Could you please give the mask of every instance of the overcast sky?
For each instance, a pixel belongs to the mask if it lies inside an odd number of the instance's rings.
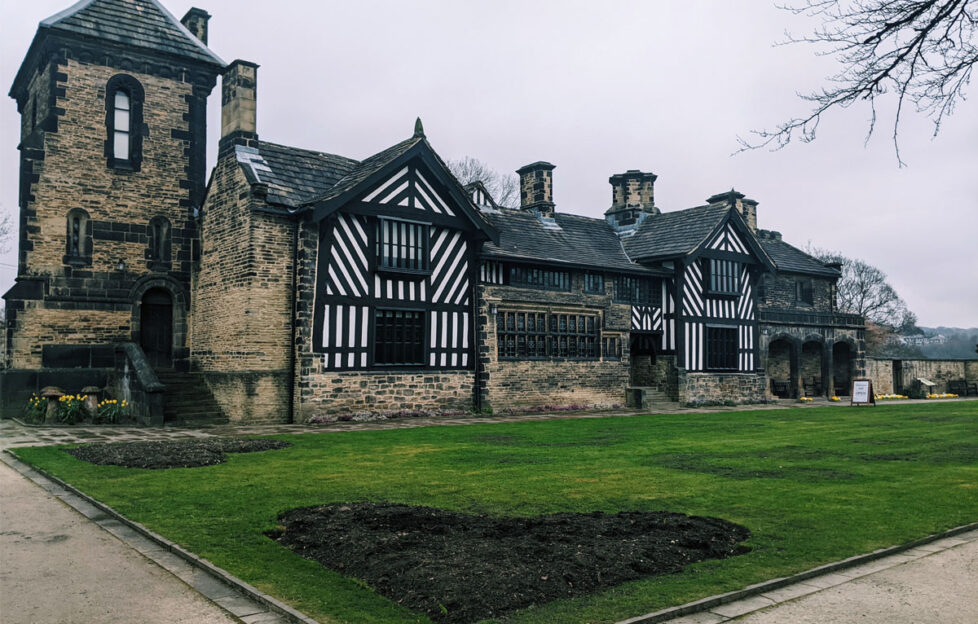
[[[774,7],[774,1],[665,0],[621,2],[519,1],[395,1],[205,0],[197,5],[211,13],[210,48],[227,61],[239,58],[259,63],[258,129],[261,139],[363,159],[411,135],[415,118],[421,116],[430,142],[445,160],[473,156],[504,172],[541,159],[553,162],[556,210],[598,217],[611,205],[610,175],[634,168],[657,173],[656,203],[664,212],[701,205],[708,196],[734,187],[759,202],[759,227],[781,231],[786,240],[802,248],[808,243],[862,259],[880,268],[925,326],[978,327],[978,97],[962,104],[935,140],[928,119],[907,113],[900,137],[905,169],[896,166],[886,108],[876,135],[864,146],[869,110],[854,108],[826,116],[814,144],[794,144],[778,152],[756,151],[734,156],[738,137],[806,111],[796,94],[817,88],[835,65],[802,46],[774,47],[787,30],[804,34],[812,24]],[[0,10],[1,83],[8,89],[40,21],[70,5],[72,0],[1,1]],[[16,210],[19,125],[15,101],[8,99],[0,111],[0,207]],[[210,99],[208,158],[213,163],[219,138],[219,86]],[[5,292],[15,277],[16,249],[0,255],[0,288]],[[184,0],[162,0],[179,19],[194,4]]]

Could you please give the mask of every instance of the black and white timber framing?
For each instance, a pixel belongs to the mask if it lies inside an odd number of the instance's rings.
[[[754,288],[765,257],[740,219],[731,214],[703,244],[683,262],[679,298],[681,302],[681,361],[684,368],[690,372],[711,371],[753,372],[759,364],[758,351],[758,326],[755,308]],[[711,328],[736,331],[736,359],[723,366],[711,365],[709,333]]]
[[[321,216],[314,345],[322,354],[325,370],[360,370],[402,368],[470,369],[473,364],[474,325],[472,308],[479,267],[476,254],[481,241],[487,238],[474,214],[474,209],[431,153],[424,141],[359,186],[357,194]],[[378,318],[383,320],[384,337],[378,335]]]

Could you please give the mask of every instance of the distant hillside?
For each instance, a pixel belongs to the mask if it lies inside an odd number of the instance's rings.
[[[920,327],[927,339],[923,343],[916,345],[926,357],[938,359],[943,358],[978,358],[976,351],[976,345],[978,345],[978,328],[957,328],[940,326],[935,328],[925,327]]]

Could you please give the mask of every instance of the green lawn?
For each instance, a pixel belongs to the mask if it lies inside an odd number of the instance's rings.
[[[792,573],[978,520],[978,401],[855,408],[835,407],[458,426],[281,437],[295,444],[289,450],[229,455],[226,465],[157,471],[88,465],[53,447],[17,450],[18,456],[69,482],[128,516],[323,622],[427,622],[373,592],[363,584],[298,557],[262,535],[276,525],[277,514],[290,508],[345,501],[388,501],[502,515],[532,515],[559,512],[664,510],[720,517],[746,526],[753,532],[748,555],[693,565],[681,574],[633,582],[591,596],[539,606],[514,615],[512,622],[610,622]]]

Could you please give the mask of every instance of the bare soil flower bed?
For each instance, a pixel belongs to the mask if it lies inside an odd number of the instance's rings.
[[[116,465],[132,468],[159,469],[206,466],[226,462],[225,453],[245,453],[279,449],[290,447],[290,443],[271,439],[218,438],[201,439],[160,441],[145,441],[110,443],[93,443],[65,450],[70,454],[81,460],[98,465]]]
[[[351,503],[289,510],[280,516],[281,530],[269,535],[302,556],[345,575],[361,579],[379,593],[440,623],[467,624],[536,604],[582,595],[640,578],[677,572],[690,563],[740,554],[749,550],[738,543],[750,537],[749,529],[723,520],[667,512],[567,513],[527,518],[501,518],[395,504]]]

